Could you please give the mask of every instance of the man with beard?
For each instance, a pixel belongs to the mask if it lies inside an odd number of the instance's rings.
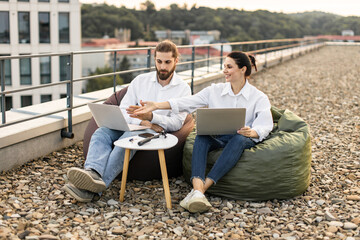
[[[141,100],[147,100],[160,102],[179,97],[191,95],[191,90],[187,83],[178,77],[175,71],[179,56],[178,50],[175,44],[168,40],[165,40],[157,45],[154,56],[156,71],[151,72],[138,75],[129,85],[127,92],[121,102],[120,107],[126,119],[129,124],[137,124],[150,127],[148,129],[141,131],[128,132],[113,130],[103,127],[98,128],[92,136],[90,143],[86,161],[85,160],[84,169],[73,167],[68,170],[67,175],[69,182],[64,186],[64,190],[80,202],[88,202],[99,199],[100,193],[106,189],[122,170],[125,152],[125,149],[115,146],[113,149],[113,143],[119,139],[137,135],[144,132],[152,133],[164,131],[171,132],[179,130],[182,126],[186,117],[187,113],[183,113],[175,114],[171,111],[159,111],[143,115],[138,119],[132,118],[127,114],[126,110],[129,106],[141,104]],[[137,151],[131,150],[130,159]]]

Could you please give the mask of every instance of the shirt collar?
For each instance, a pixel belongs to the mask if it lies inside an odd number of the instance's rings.
[[[249,85],[247,78],[245,84],[239,93],[235,95],[232,90],[231,87],[231,83],[227,82],[226,83],[224,89],[222,91],[221,96],[228,94],[231,96],[236,96],[243,95],[247,100],[249,99],[250,91],[250,83]]]
[[[180,84],[182,80],[179,77],[174,70],[174,73],[170,82],[168,85],[172,85],[172,86]],[[154,77],[150,79],[154,82],[158,82],[157,75],[156,71],[154,71]]]

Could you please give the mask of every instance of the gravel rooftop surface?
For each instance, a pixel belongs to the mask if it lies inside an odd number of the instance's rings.
[[[182,176],[170,181],[173,210],[166,210],[161,181],[128,181],[124,203],[118,202],[120,181],[116,179],[98,202],[86,203],[79,203],[72,199],[61,189],[65,182],[64,177],[68,168],[75,166],[82,167],[84,162],[82,142],[28,163],[20,168],[0,174],[0,239],[290,239],[360,239],[360,62],[360,46],[328,46],[263,71],[253,76],[252,83],[268,95],[272,104],[281,109],[288,109],[299,115],[310,125],[312,138],[312,155],[311,184],[304,194],[293,199],[252,202],[228,199],[207,195],[213,206],[206,214],[191,214],[180,207],[179,202],[191,189]]]

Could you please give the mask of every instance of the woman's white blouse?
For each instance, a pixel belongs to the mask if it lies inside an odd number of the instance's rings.
[[[255,130],[259,136],[259,139],[252,138],[256,142],[262,141],[271,131],[273,127],[273,122],[272,115],[270,110],[271,106],[270,102],[267,96],[247,81],[239,93],[235,95],[232,90],[230,82],[213,84],[210,86],[205,88],[196,94],[191,96],[170,99],[169,102],[172,110],[175,114],[184,111],[190,113],[201,107],[218,108],[246,108],[246,118],[245,125]]]

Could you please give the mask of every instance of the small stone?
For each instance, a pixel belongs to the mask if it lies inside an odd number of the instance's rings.
[[[344,240],[357,240],[353,237],[348,237]]]
[[[266,206],[265,205],[265,203],[250,203],[250,207],[259,208]]]
[[[273,212],[269,209],[271,208],[266,207],[264,208],[257,209],[257,212],[260,214],[272,214]]]
[[[120,235],[126,233],[126,230],[122,227],[117,227],[113,228],[111,232],[112,232],[112,234],[116,235]]]
[[[178,228],[174,228],[173,231],[176,235],[181,236],[183,232],[183,228],[181,227],[176,227]]]
[[[332,216],[334,215],[329,212],[327,211],[326,210],[325,215],[326,220],[331,221],[332,221],[336,220],[335,216]]]
[[[277,233],[274,233],[273,236],[273,238],[279,238],[281,236]]]
[[[345,222],[343,228],[346,229],[356,229],[357,228],[357,224],[355,224],[351,222]]]
[[[317,200],[316,203],[320,206],[322,206],[325,202],[325,200]]]
[[[29,236],[27,236],[26,235],[25,240],[39,240],[39,236],[33,235]]]
[[[343,227],[344,224],[342,222],[336,221],[332,221],[328,223],[329,226],[342,227]]]
[[[107,201],[107,204],[110,206],[118,205],[119,203],[120,202],[113,200],[115,199],[111,199]]]
[[[345,198],[348,200],[356,201],[360,201],[360,196],[358,195],[349,195]]]
[[[25,231],[20,233],[18,236],[20,239],[25,239],[25,237],[29,235],[31,232],[27,230],[25,230]],[[1,230],[0,232],[1,234]]]
[[[357,217],[351,220],[352,223],[353,221],[353,223],[358,225],[360,222],[360,217]]]
[[[51,235],[41,235],[40,237],[39,235],[39,240],[58,240],[59,238],[55,236]]]
[[[339,229],[335,226],[331,226],[329,227],[328,227],[327,231],[331,232],[332,233],[336,233],[338,230]]]
[[[106,203],[102,201],[97,201],[96,203],[98,206],[104,208],[102,207],[106,207]]]

